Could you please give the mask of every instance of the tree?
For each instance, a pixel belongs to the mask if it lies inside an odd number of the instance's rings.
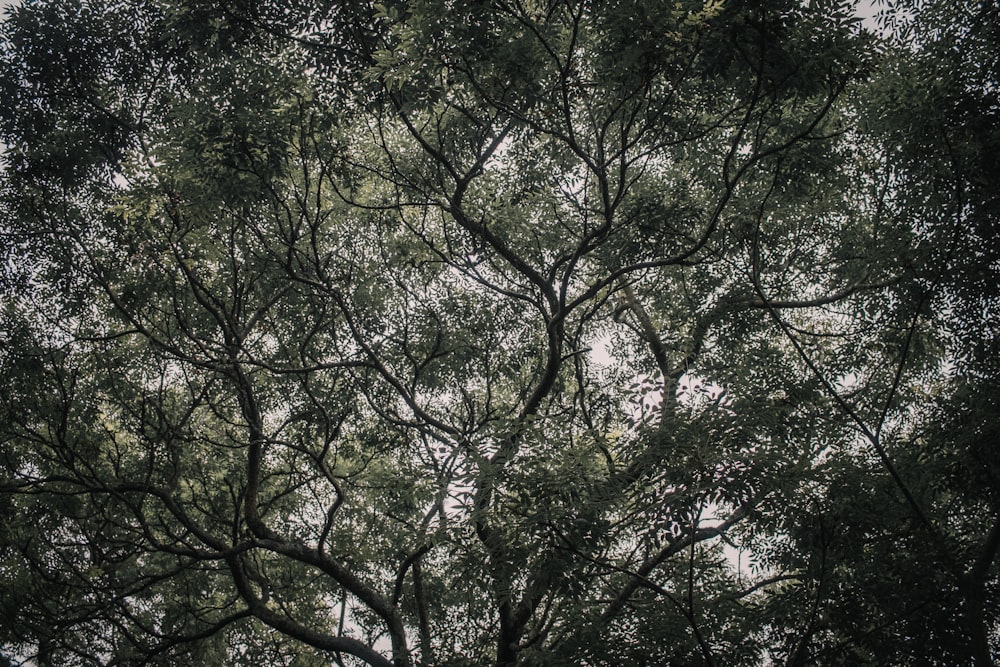
[[[923,144],[903,129],[919,112],[878,115],[914,50],[934,56],[936,41],[881,43],[860,28],[849,3],[636,1],[297,3],[80,2],[20,5],[3,25],[3,114],[4,354],[0,357],[2,480],[3,651],[44,664],[220,663],[231,664],[742,664],[966,658],[987,664],[996,622],[995,532],[975,513],[997,488],[988,464],[964,490],[971,459],[990,454],[978,407],[968,413],[950,367],[981,339],[954,334],[952,293],[939,287],[956,254],[934,250],[966,209],[919,193],[959,174],[921,171]],[[901,638],[943,620],[917,654]],[[910,588],[893,585],[892,574],[915,575]],[[983,157],[968,143],[960,152],[972,164]],[[983,226],[996,218],[977,198]]]

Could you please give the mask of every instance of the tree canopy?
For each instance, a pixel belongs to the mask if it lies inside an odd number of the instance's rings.
[[[853,2],[781,0],[223,0],[24,0],[0,23],[0,306],[0,663],[48,665],[747,665],[782,664],[991,665],[1000,648],[1000,424],[998,191],[1000,143],[1000,18],[995,2],[895,0],[881,5],[879,28],[862,24]]]

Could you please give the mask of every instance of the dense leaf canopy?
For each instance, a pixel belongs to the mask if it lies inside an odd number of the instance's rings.
[[[879,26],[861,24],[852,2],[780,0],[293,0],[24,0],[0,23],[0,299],[0,663],[51,665],[531,665],[990,664],[1000,647],[1000,429],[999,302],[1000,17],[994,2],[898,1],[882,5]]]

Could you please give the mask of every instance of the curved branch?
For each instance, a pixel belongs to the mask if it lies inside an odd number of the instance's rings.
[[[227,560],[236,587],[252,615],[274,629],[309,645],[326,651],[346,653],[357,657],[373,667],[399,667],[394,662],[389,660],[366,644],[351,637],[330,635],[314,631],[288,617],[275,612],[253,593],[249,578],[239,557],[231,556]]]

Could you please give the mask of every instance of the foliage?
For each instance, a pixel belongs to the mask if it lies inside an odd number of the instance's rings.
[[[0,652],[38,664],[523,665],[990,664],[1000,617],[995,560],[1000,540],[996,453],[996,195],[996,30],[989,4],[928,2],[887,7],[882,37],[862,28],[848,2],[637,0],[419,0],[379,3],[37,0],[14,8],[0,30],[0,132],[5,145],[0,221],[3,249],[0,373],[0,581]]]

